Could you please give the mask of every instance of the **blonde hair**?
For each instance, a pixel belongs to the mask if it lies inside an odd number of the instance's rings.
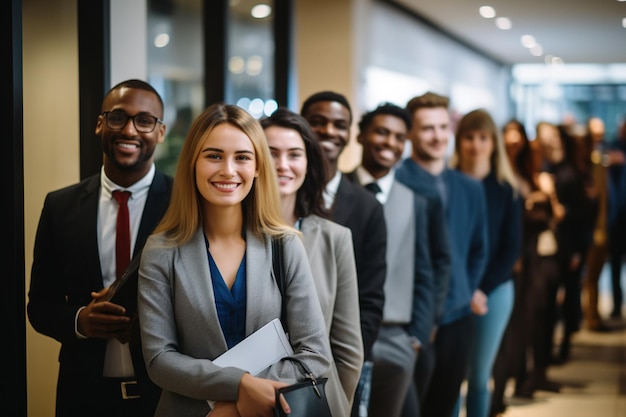
[[[216,126],[227,123],[239,129],[246,134],[251,141],[255,151],[256,166],[258,174],[249,193],[242,202],[243,217],[246,229],[259,236],[264,234],[272,236],[288,234],[299,234],[297,230],[285,223],[282,217],[278,187],[278,182],[267,142],[262,128],[257,120],[244,110],[236,106],[219,103],[207,107],[193,122],[188,133],[179,157],[172,192],[170,205],[154,233],[165,232],[178,245],[187,243],[202,224],[201,196],[197,188],[195,172],[197,159],[200,153],[203,142]]]
[[[519,186],[518,181],[508,157],[501,134],[490,114],[485,109],[476,109],[464,115],[459,122],[455,136],[454,153],[449,161],[452,168],[459,168],[461,156],[459,151],[460,143],[460,139],[466,134],[471,131],[479,130],[486,131],[492,139],[494,145],[494,149],[490,157],[491,169],[494,172],[499,183],[508,183],[514,190],[516,196]]]

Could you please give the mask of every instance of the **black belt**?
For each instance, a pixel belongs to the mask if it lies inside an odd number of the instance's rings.
[[[131,380],[119,378],[104,378],[106,384],[114,390],[118,392],[123,400],[128,400],[137,399],[141,398],[140,391],[137,380]]]

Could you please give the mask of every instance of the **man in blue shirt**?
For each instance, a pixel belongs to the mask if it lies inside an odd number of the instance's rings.
[[[447,97],[428,92],[409,101],[407,108],[412,118],[412,128],[408,135],[412,145],[412,156],[401,163],[396,172],[396,178],[415,192],[428,200],[428,204],[443,208],[451,250],[451,276],[433,344],[421,351],[416,368],[415,379],[422,417],[448,417],[452,415],[467,366],[475,319],[470,305],[486,307],[486,298],[476,292],[487,263],[488,243],[485,196],[481,183],[459,172],[448,168],[446,159],[451,131]]]

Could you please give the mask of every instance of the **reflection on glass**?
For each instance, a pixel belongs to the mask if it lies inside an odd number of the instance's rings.
[[[175,171],[179,153],[192,120],[203,110],[203,99],[204,95],[203,74],[202,0],[148,0],[148,80],[163,96],[165,107],[164,121],[167,126],[165,141],[157,148],[156,165],[163,171],[173,175]]]
[[[204,85],[202,8],[203,0],[148,0],[148,80],[163,96],[165,107],[164,122],[167,126],[165,142],[157,148],[156,163],[160,169],[173,175],[182,144],[193,119],[210,103],[204,103],[205,91]],[[227,27],[227,71],[224,101],[244,108],[257,118],[269,115],[278,107],[274,95],[274,76],[273,1],[231,0],[229,4]]]
[[[227,57],[228,69],[226,92],[226,102],[237,105],[247,110],[256,118],[268,116],[275,110],[277,105],[274,99],[274,76],[273,1],[242,1],[230,1],[229,11]]]

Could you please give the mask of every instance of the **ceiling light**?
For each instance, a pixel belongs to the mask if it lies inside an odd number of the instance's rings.
[[[272,10],[272,9],[269,5],[265,4],[256,4],[251,10],[251,15],[255,18],[261,19],[267,17],[271,14]]]
[[[278,104],[275,100],[271,99],[267,101],[266,100],[264,107],[264,114],[269,117],[270,116],[278,109]]]
[[[537,44],[536,43],[535,38],[531,35],[523,35],[521,38],[521,42],[524,47],[529,48],[530,48]]]
[[[511,20],[505,17],[500,17],[496,18],[495,23],[498,28],[502,30],[509,30],[513,27],[512,26]]]
[[[556,66],[563,65],[563,61],[562,58],[551,55],[546,55],[544,59],[545,63],[548,65]]]
[[[492,18],[496,16],[496,13],[494,8],[490,6],[481,6],[479,9],[479,13],[482,17],[487,18]]]
[[[234,56],[229,59],[228,65],[229,71],[235,74],[240,74],[244,72],[245,67],[245,63],[244,59],[240,56]]]
[[[261,56],[255,55],[249,57],[247,62],[246,71],[248,75],[252,76],[256,76],[260,74],[263,68],[263,59]]]
[[[536,44],[530,48],[530,53],[534,56],[539,56],[543,55],[543,49],[540,44]]]
[[[169,44],[170,38],[168,34],[166,33],[162,33],[160,34],[159,34],[155,37],[154,44],[157,48],[161,48],[166,46]]]

